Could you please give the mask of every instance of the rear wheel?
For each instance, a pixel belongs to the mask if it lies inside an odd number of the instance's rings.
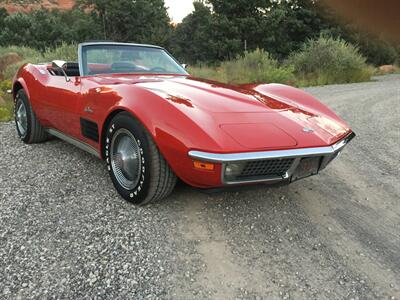
[[[115,187],[121,196],[125,199],[135,204],[141,205],[162,199],[169,195],[172,191],[176,182],[176,176],[160,153],[152,138],[143,126],[128,113],[124,112],[115,116],[110,123],[107,132],[104,152],[109,173]]]
[[[36,116],[31,107],[28,97],[23,89],[20,89],[17,93],[14,104],[14,113],[17,132],[22,141],[28,144],[35,143],[39,143],[48,139],[48,135],[37,119]]]

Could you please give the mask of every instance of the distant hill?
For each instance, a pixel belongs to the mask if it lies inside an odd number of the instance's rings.
[[[75,0],[13,0],[15,1],[9,0],[2,0],[0,3],[0,8],[2,7],[6,9],[9,13],[20,12],[27,12],[32,10],[41,8],[42,7],[48,9],[54,9],[67,10],[72,9],[76,2]]]

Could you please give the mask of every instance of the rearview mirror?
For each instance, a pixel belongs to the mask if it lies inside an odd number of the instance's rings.
[[[181,66],[185,69],[189,68],[188,67],[188,64],[181,64]]]
[[[66,63],[65,61],[59,60],[56,60],[52,61],[52,67],[56,69],[58,69],[62,72],[64,76],[66,81],[69,82],[70,80],[70,79],[67,75],[63,67]]]

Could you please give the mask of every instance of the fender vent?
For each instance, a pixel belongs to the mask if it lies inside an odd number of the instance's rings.
[[[81,135],[85,137],[96,142],[98,142],[99,138],[98,129],[98,125],[94,122],[82,118],[80,119],[81,129]]]

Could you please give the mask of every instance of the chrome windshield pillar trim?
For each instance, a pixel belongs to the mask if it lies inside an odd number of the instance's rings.
[[[83,150],[99,158],[101,158],[100,154],[97,149],[96,149],[92,146],[88,144],[78,140],[55,129],[49,128],[45,130],[50,134],[54,136]]]
[[[258,152],[231,153],[225,154],[212,153],[192,150],[188,154],[190,158],[211,162],[222,163],[238,161],[245,161],[260,160],[281,158],[300,157],[331,155],[339,151],[351,141],[355,136],[353,132],[335,144],[331,146],[323,147],[307,148],[284,150],[277,150]]]

